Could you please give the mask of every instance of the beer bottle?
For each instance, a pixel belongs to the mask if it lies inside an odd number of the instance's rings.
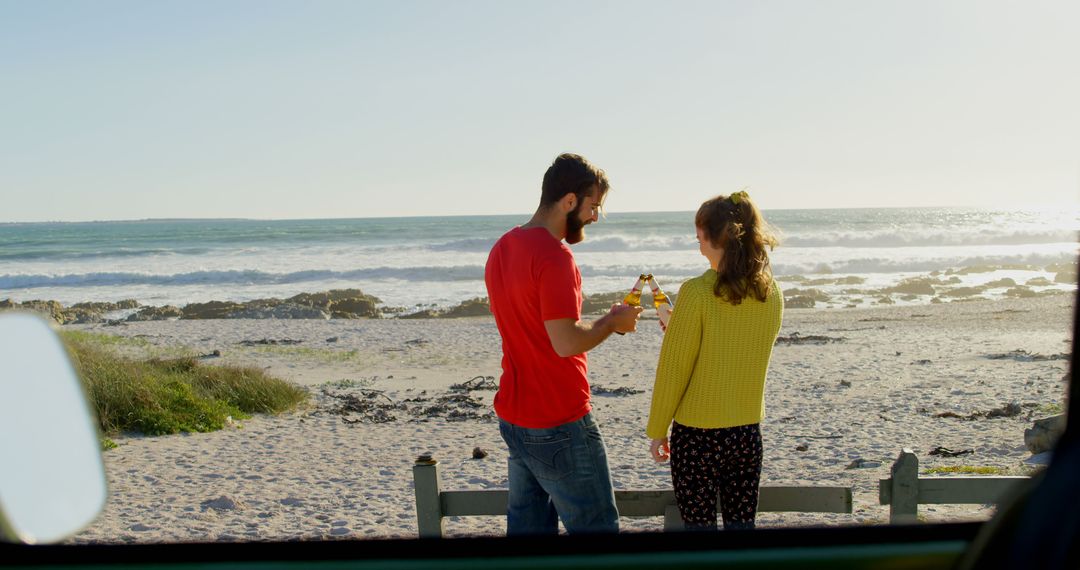
[[[651,273],[648,277],[648,282],[652,292],[653,298],[653,303],[663,327],[666,329],[668,322],[673,311],[673,305],[670,300],[660,287]]]
[[[641,299],[642,291],[647,280],[646,274],[641,274],[628,294],[623,298],[623,303],[632,306],[641,306]]]
[[[645,282],[647,281],[645,274],[641,274],[628,294],[623,298],[623,303],[631,306],[640,307],[641,305],[641,297]],[[621,335],[626,334],[621,332],[617,333]]]

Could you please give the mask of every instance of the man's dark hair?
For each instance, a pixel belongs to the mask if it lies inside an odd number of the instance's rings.
[[[610,186],[604,171],[591,164],[580,155],[568,153],[559,155],[544,174],[540,207],[548,207],[556,203],[568,193],[572,193],[576,195],[580,204],[586,194],[593,185],[597,186],[599,190],[598,200],[602,203]]]

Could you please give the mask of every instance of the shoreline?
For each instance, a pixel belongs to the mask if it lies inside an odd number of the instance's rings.
[[[65,305],[57,300],[24,300],[0,299],[0,310],[19,309],[42,313],[59,324],[116,324],[139,321],[220,319],[437,319],[486,316],[490,314],[486,297],[473,297],[446,307],[424,304],[408,307],[389,305],[357,288],[300,293],[287,298],[263,298],[246,301],[213,300],[182,305],[146,305],[134,298],[115,301],[82,301]],[[868,280],[856,275],[816,277],[789,275],[775,277],[784,294],[786,309],[849,309],[884,306],[908,306],[1048,297],[1075,293],[1078,267],[1074,264],[1053,264],[1045,267],[1030,265],[996,265],[974,266],[903,277],[890,286],[861,288]],[[621,302],[625,290],[585,294],[582,315],[603,314],[611,304]],[[972,285],[959,276],[988,274],[984,284]],[[669,282],[667,294],[677,303],[678,285]],[[1022,272],[1055,274],[1052,280],[1044,276],[1021,278]],[[1006,273],[1018,278],[999,276]]]
[[[124,435],[113,439],[119,446],[104,453],[111,492],[105,514],[72,542],[163,542],[416,537],[411,468],[416,456],[430,454],[440,461],[444,489],[505,489],[505,449],[490,411],[493,390],[468,391],[468,396],[481,404],[475,417],[454,418],[452,406],[437,407],[452,385],[500,375],[500,341],[491,316],[454,319],[229,319],[132,322],[118,328],[99,324],[69,325],[73,329],[125,337],[122,349],[134,356],[173,351],[207,355],[206,362],[254,365],[312,391],[310,408],[278,416],[258,416],[216,433],[152,437]],[[887,523],[888,509],[877,504],[877,486],[903,447],[915,448],[922,470],[966,465],[991,468],[1012,476],[1032,472],[1022,434],[1034,419],[1063,406],[1074,296],[841,310],[787,310],[770,368],[762,430],[766,448],[762,483],[772,485],[841,485],[854,487],[853,514],[761,513],[759,527]],[[594,410],[606,442],[616,489],[662,489],[671,486],[667,465],[652,463],[644,431],[661,333],[652,320],[643,320],[637,333],[610,339],[589,353]],[[358,412],[335,413],[349,395],[443,411],[417,414],[397,411],[393,420],[375,424]],[[987,519],[993,510],[980,505],[922,505],[919,517],[928,521]],[[447,536],[502,535],[505,522],[501,517],[461,517],[447,522]],[[655,531],[663,527],[661,519],[621,519],[624,531]],[[977,415],[1015,402],[1020,413],[1002,418]],[[928,454],[936,447],[972,451],[958,458]],[[298,342],[244,345],[257,340]],[[477,446],[488,456],[474,460]]]

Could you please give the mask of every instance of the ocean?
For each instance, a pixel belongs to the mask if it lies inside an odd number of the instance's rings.
[[[78,302],[135,299],[145,305],[177,305],[214,300],[240,301],[354,287],[380,298],[386,306],[413,308],[446,308],[471,298],[486,296],[482,273],[489,248],[503,232],[528,220],[528,215],[298,220],[212,219],[0,224],[0,300],[52,299],[68,305]],[[912,277],[950,275],[953,287],[982,287],[977,296],[995,298],[1009,291],[1007,278],[1034,291],[1073,290],[1076,284],[1053,282],[1058,272],[1077,263],[1080,212],[1073,210],[1039,211],[917,208],[909,209],[829,209],[765,211],[765,217],[781,236],[781,244],[772,254],[772,267],[785,289],[812,286],[830,299],[817,307],[838,307],[881,299],[876,291]],[[628,290],[639,273],[652,272],[664,288],[676,292],[680,283],[708,268],[694,239],[693,212],[656,212],[648,213],[612,213],[587,228],[587,241],[571,247],[581,269],[585,294]],[[930,295],[896,296],[895,303],[929,303]]]

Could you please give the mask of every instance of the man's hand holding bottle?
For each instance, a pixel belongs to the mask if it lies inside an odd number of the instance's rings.
[[[640,314],[644,311],[643,307],[639,305],[638,306],[628,305],[624,303],[619,303],[612,306],[607,316],[612,322],[614,332],[621,334],[637,331],[636,329]]]

